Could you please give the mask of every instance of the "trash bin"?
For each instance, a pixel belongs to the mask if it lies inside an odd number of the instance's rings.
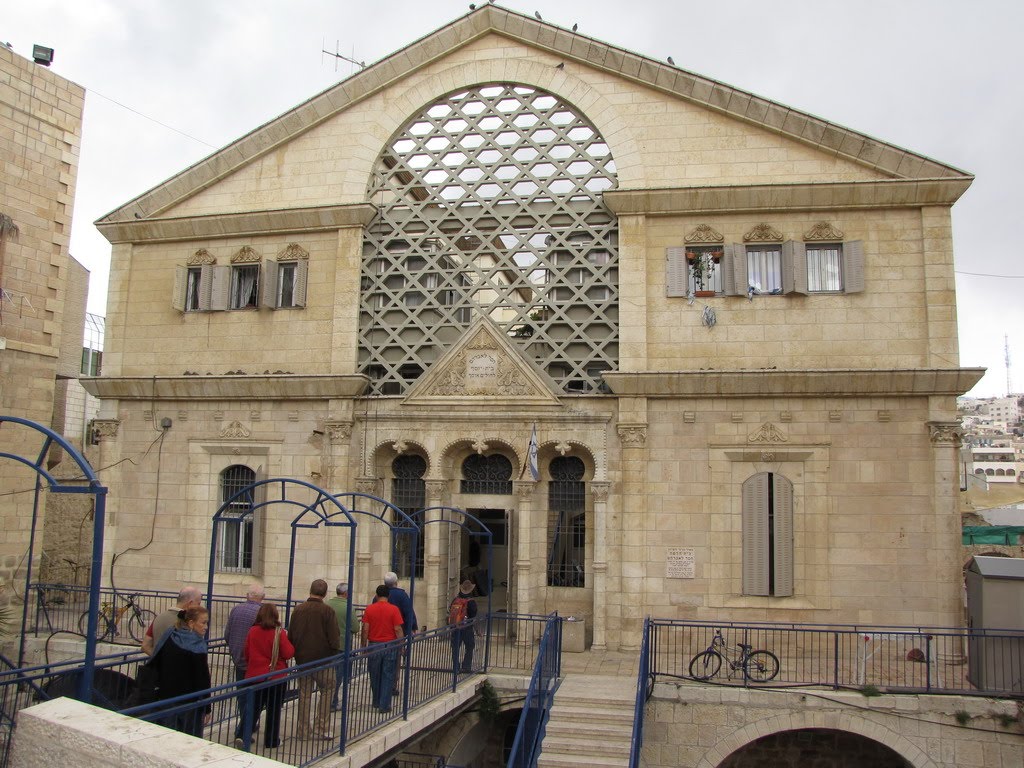
[[[562,652],[580,653],[585,651],[585,620],[570,617],[563,622],[562,627]]]

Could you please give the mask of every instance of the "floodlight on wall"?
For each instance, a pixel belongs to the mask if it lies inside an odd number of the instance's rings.
[[[54,55],[54,49],[36,44],[33,47],[33,52],[32,54],[34,62],[48,67],[52,63]]]

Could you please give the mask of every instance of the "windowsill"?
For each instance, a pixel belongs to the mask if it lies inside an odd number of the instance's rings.
[[[803,597],[744,596],[733,596],[725,599],[722,607],[729,608],[775,608],[798,609],[814,609],[818,607],[811,601]]]

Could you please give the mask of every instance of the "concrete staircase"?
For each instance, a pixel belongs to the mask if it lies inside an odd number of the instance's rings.
[[[635,701],[636,679],[623,677],[575,674],[569,674],[564,679],[556,693],[538,760],[538,768],[562,768],[584,766],[595,768],[628,767]]]

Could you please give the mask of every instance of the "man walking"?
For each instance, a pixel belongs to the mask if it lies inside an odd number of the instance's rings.
[[[376,587],[376,600],[363,611],[361,637],[364,645],[375,646],[384,644],[384,648],[371,649],[367,662],[370,681],[373,707],[380,712],[390,712],[395,670],[397,662],[397,648],[392,642],[403,637],[402,616],[397,607],[388,602],[389,588],[383,584]]]
[[[179,611],[201,606],[202,600],[202,593],[198,588],[191,586],[183,586],[179,592],[175,607],[168,609],[156,617],[147,629],[140,649],[147,655],[151,656],[157,643],[165,633],[174,628],[178,619]]]
[[[261,584],[254,582],[249,587],[246,596],[246,601],[232,608],[227,619],[224,630],[224,637],[235,667],[235,681],[243,681],[246,676],[247,661],[244,656],[245,643],[249,631],[253,625],[261,604],[265,597],[265,590]],[[236,700],[238,711],[238,718],[234,735],[236,746],[242,747],[245,699],[245,695],[239,695]],[[258,713],[256,713],[251,724],[251,734],[255,734],[258,728]]]
[[[384,576],[384,585],[389,588],[388,602],[398,608],[402,616],[403,637],[408,637],[417,631],[417,619],[410,595],[402,588],[398,586],[398,575],[394,572],[387,572]],[[400,662],[404,655],[404,651],[395,652],[395,667],[393,687],[393,696],[399,694]]]
[[[348,621],[349,603],[350,603],[348,583],[341,582],[336,586],[336,596],[325,601],[336,613],[340,636],[341,650],[344,650],[344,644],[347,636],[352,635],[351,650],[357,646],[355,635],[358,631],[354,622],[350,632]],[[336,671],[336,678],[331,706],[332,711],[339,709],[338,691],[342,682],[342,667],[340,663]]]
[[[473,655],[475,643],[474,622],[478,612],[478,608],[473,596],[475,586],[472,580],[466,579],[461,583],[459,592],[449,605],[448,624],[453,626],[451,637],[453,668],[457,672],[467,673],[472,671]],[[464,648],[464,655],[459,653]]]
[[[336,655],[340,647],[340,633],[335,611],[324,602],[327,592],[327,583],[322,578],[312,581],[308,600],[294,610],[288,630],[289,637],[295,648],[296,665],[301,665]],[[299,738],[333,738],[330,720],[330,701],[335,685],[334,666],[323,666],[302,675],[298,680],[299,698],[297,734]],[[309,715],[314,683],[319,693],[319,697],[311,735]]]

